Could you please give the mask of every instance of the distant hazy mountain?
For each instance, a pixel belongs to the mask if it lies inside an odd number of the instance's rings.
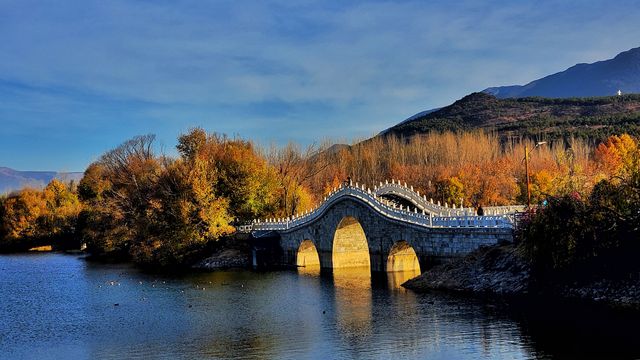
[[[619,89],[623,94],[634,93],[640,93],[640,47],[620,53],[612,59],[597,62],[590,64],[578,64],[566,70],[531,82],[523,86],[517,85],[486,88],[484,92],[500,98],[525,97],[538,96],[552,98],[607,96],[615,95]]]
[[[42,171],[19,171],[4,167],[0,167],[0,194],[8,193],[27,187],[42,188],[50,181],[55,178],[65,181],[79,181],[82,177],[83,173],[79,172],[62,173],[58,172]]]

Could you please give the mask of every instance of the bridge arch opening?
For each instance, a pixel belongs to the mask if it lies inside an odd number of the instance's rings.
[[[387,272],[409,272],[421,274],[419,261],[415,251],[408,242],[402,240],[395,243],[390,250],[387,260]]]
[[[347,216],[340,221],[335,231],[332,248],[332,264],[333,268],[370,268],[370,258],[368,242],[366,236],[362,227],[358,220],[353,217]]]
[[[298,267],[313,268],[320,268],[320,259],[316,247],[312,241],[307,239],[307,240],[302,241],[298,249],[296,257],[296,264]]]

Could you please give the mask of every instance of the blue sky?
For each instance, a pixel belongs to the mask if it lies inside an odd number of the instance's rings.
[[[498,85],[521,84],[579,63],[611,58],[618,53],[640,45],[640,1],[402,1],[204,1],[200,0],[148,1],[94,0],[60,1],[0,0],[0,165],[23,170],[81,171],[105,151],[138,134],[155,133],[165,151],[172,154],[176,137],[193,126],[253,139],[263,144],[294,141],[306,144],[326,138],[341,140],[370,136],[420,111],[445,105],[471,92]]]

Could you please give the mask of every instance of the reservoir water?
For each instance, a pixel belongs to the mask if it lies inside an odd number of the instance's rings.
[[[313,271],[275,271],[271,272],[225,271],[174,276],[146,274],[126,265],[108,265],[91,263],[72,255],[50,253],[0,256],[0,359],[140,359],[161,358],[336,359],[362,358],[395,359],[427,358],[431,359],[636,358],[640,356],[637,314],[538,302],[514,304],[437,293],[415,294],[398,286],[409,274],[371,276],[367,273],[353,271],[323,274]]]

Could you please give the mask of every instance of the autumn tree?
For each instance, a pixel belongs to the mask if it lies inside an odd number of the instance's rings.
[[[147,217],[152,210],[158,180],[162,172],[162,163],[153,151],[154,135],[137,136],[106,153],[95,163],[88,167],[78,187],[80,197],[87,205],[87,209],[80,215],[80,225],[81,237],[86,243],[90,252],[97,256],[113,256],[117,258],[127,257],[135,242],[151,234],[152,227]]]
[[[6,220],[5,209],[5,204],[7,199],[5,195],[1,194],[0,195],[0,243],[3,242],[6,236],[5,229],[5,225],[4,225]]]
[[[81,210],[81,204],[76,193],[72,190],[70,185],[67,185],[54,178],[44,189],[42,193],[45,202],[47,210],[42,220],[42,231],[50,236],[55,237],[63,236],[71,238],[75,235],[75,230],[78,216]]]
[[[620,135],[612,135],[604,142],[598,145],[595,151],[595,159],[601,170],[610,177],[615,177],[623,174],[629,171],[637,154],[638,148],[638,142],[632,137],[626,134]]]
[[[110,180],[106,177],[105,168],[100,162],[96,162],[89,165],[85,171],[82,178],[78,184],[77,191],[79,199],[86,202],[98,202],[103,200],[106,192],[111,186]]]
[[[81,205],[76,195],[69,186],[54,178],[43,190],[31,189],[27,188],[0,201],[1,206],[0,229],[0,248],[7,250],[25,250],[31,247],[45,244],[60,248],[70,246],[74,243],[77,218],[81,209]]]
[[[4,239],[3,248],[9,248],[21,247],[21,242],[27,244],[27,248],[34,244],[43,234],[39,225],[42,217],[46,215],[47,211],[47,205],[40,191],[33,189],[24,189],[17,194],[9,197],[4,201],[3,208],[3,227]]]
[[[464,193],[465,189],[463,184],[458,177],[454,176],[447,178],[443,178],[435,182],[436,193],[437,193],[436,199],[439,203],[441,200],[441,205],[450,204],[460,204],[461,200],[465,199]]]
[[[546,169],[543,169],[531,175],[530,185],[531,201],[534,204],[538,204],[547,199],[551,196],[555,196],[557,192],[554,183],[554,177],[550,171]]]
[[[277,205],[276,190],[276,181],[274,169],[269,167],[266,160],[258,152],[251,142],[237,138],[231,139],[223,135],[215,134],[207,134],[204,130],[197,128],[179,138],[178,150],[185,161],[198,161],[210,172],[216,175],[213,185],[217,196],[229,200],[229,213],[235,222],[242,222],[273,214],[276,210]]]
[[[269,163],[275,170],[276,179],[279,193],[279,207],[281,216],[290,216],[309,209],[313,204],[313,197],[309,190],[309,187],[313,179],[328,167],[329,158],[323,156],[322,152],[312,144],[302,151],[298,145],[290,143],[282,148],[272,148],[269,157]],[[322,189],[326,186],[317,186],[317,188]]]
[[[230,200],[219,195],[218,186],[220,180],[215,158],[211,156],[211,144],[207,135],[200,129],[195,129],[188,134],[181,136],[177,147],[182,157],[174,161],[166,160],[165,170],[160,177],[155,197],[147,219],[153,228],[149,236],[134,245],[132,251],[135,260],[140,263],[173,266],[186,263],[208,243],[231,233],[235,230],[231,224],[233,220],[229,206]]]

